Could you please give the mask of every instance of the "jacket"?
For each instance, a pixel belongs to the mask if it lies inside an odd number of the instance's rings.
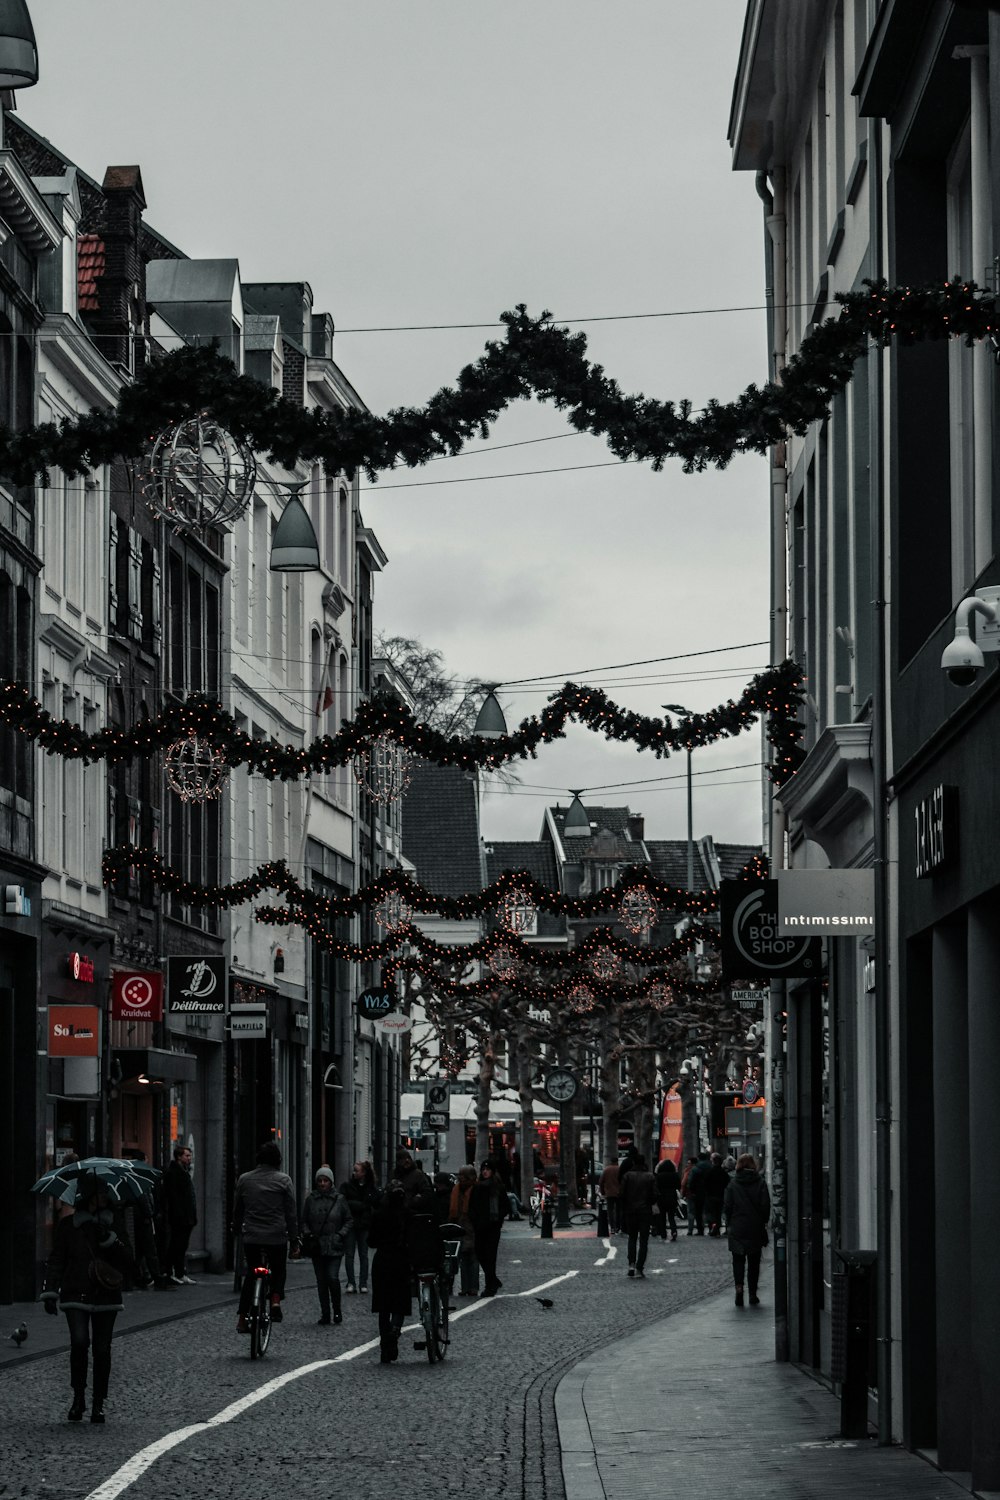
[[[463,1230],[462,1243],[462,1250],[467,1252],[474,1248],[474,1234],[472,1222],[469,1213],[469,1203],[475,1184],[471,1182],[467,1187],[457,1182],[452,1189],[449,1205],[449,1217],[451,1221],[460,1224]]]
[[[622,1185],[621,1202],[623,1212],[627,1215],[651,1211],[653,1205],[655,1184],[653,1173],[637,1167],[632,1167],[625,1177]]]
[[[509,1210],[509,1201],[501,1180],[495,1176],[489,1182],[480,1180],[474,1184],[469,1196],[468,1215],[475,1232],[494,1226],[498,1231]]]
[[[599,1189],[604,1198],[618,1198],[621,1189],[618,1164],[609,1163],[602,1171],[599,1181]]]
[[[710,1161],[701,1159],[692,1168],[687,1180],[686,1195],[690,1198],[703,1200],[707,1189],[707,1180],[710,1169]]]
[[[360,1182],[352,1176],[342,1186],[340,1190],[347,1202],[352,1216],[353,1227],[360,1231],[367,1231],[371,1222],[372,1214],[381,1199],[377,1188],[369,1185],[364,1181]]]
[[[174,1159],[167,1168],[163,1179],[166,1214],[168,1223],[180,1227],[193,1228],[197,1222],[196,1197],[191,1174]]]
[[[110,1212],[104,1211],[103,1219],[79,1210],[56,1224],[52,1249],[47,1263],[42,1301],[57,1300],[60,1310],[76,1309],[88,1312],[119,1312],[124,1306],[120,1288],[113,1290],[103,1287],[92,1273],[94,1259],[106,1261],[125,1277],[134,1270],[130,1251],[114,1232]]]
[[[373,1211],[369,1231],[369,1246],[375,1250],[371,1271],[373,1311],[395,1313],[402,1316],[409,1316],[411,1309],[411,1288],[412,1276],[406,1235],[407,1218],[400,1193],[387,1193],[381,1204]]]
[[[721,1207],[724,1195],[730,1183],[729,1176],[721,1164],[711,1164],[705,1176],[705,1197]]]
[[[655,1179],[655,1191],[658,1204],[662,1207],[676,1207],[678,1194],[680,1190],[680,1180],[675,1163],[668,1156],[657,1167],[654,1175]]]
[[[767,1184],[755,1170],[742,1170],[737,1173],[725,1192],[724,1209],[728,1227],[728,1241],[730,1252],[744,1254],[767,1244],[767,1226],[772,1212]]]
[[[350,1206],[342,1193],[335,1188],[324,1193],[314,1189],[304,1200],[300,1221],[300,1232],[314,1234],[318,1240],[319,1254],[323,1256],[342,1256],[345,1249],[345,1235],[352,1222]]]
[[[298,1237],[298,1228],[293,1185],[287,1174],[267,1166],[259,1166],[237,1179],[233,1217],[233,1230],[242,1236],[244,1243],[266,1245],[281,1244]]]

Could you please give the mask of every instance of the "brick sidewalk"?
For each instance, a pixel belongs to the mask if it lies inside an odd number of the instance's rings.
[[[840,1401],[794,1366],[773,1361],[774,1324],[768,1307],[736,1309],[729,1291],[676,1314],[597,1352],[567,1372],[556,1392],[556,1412],[567,1500],[643,1500],[676,1491],[689,1500],[716,1500],[723,1494],[738,1500],[851,1500],[876,1495],[883,1500],[965,1500],[969,1492],[916,1456],[900,1448],[879,1448],[874,1441],[840,1440]]]

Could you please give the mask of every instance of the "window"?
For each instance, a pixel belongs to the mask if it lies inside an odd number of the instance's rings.
[[[185,569],[179,556],[171,554],[168,564],[168,592],[167,609],[170,621],[170,691],[182,697],[191,693],[209,693],[217,696],[220,670],[221,626],[218,587],[199,570],[190,566]]]
[[[322,555],[326,567],[333,576],[337,577],[336,540],[336,521],[337,501],[334,480],[327,476],[325,483],[325,520],[322,545]]]
[[[339,576],[342,587],[349,594],[353,594],[353,590],[350,567],[349,530],[349,498],[346,489],[339,489],[339,533],[338,546]]]

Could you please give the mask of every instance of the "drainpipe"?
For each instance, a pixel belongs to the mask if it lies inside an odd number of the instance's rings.
[[[970,75],[971,277],[980,284],[988,284],[992,271],[991,238],[991,202],[989,147],[989,48],[986,44],[955,47],[952,57],[970,61]],[[979,574],[992,557],[992,350],[987,340],[978,340],[973,349],[974,505],[974,571]]]
[[[787,1261],[787,1188],[785,1110],[785,1043],[783,1022],[786,1008],[785,981],[777,979],[771,981],[767,1005],[766,1066],[768,1109],[768,1159],[771,1191],[774,1258],[775,1360],[789,1360]],[[773,193],[768,189],[766,172],[759,172],[754,183],[765,208],[765,254],[769,348],[769,380],[778,381],[784,368],[787,338],[785,180],[784,168],[776,166],[772,173]],[[770,661],[776,665],[787,657],[787,475],[785,442],[771,446],[771,562]],[[767,789],[766,832],[771,875],[784,864],[784,818],[772,785]]]

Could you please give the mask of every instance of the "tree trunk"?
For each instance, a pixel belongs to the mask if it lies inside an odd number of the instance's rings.
[[[700,1149],[699,1143],[694,1081],[691,1076],[681,1076],[678,1082],[678,1090],[682,1104],[683,1161],[682,1170],[691,1156],[697,1157]]]
[[[530,1040],[523,1032],[519,1032],[516,1041],[516,1073],[521,1115],[519,1142],[520,1168],[520,1180],[516,1187],[522,1204],[527,1212],[534,1181],[534,1095],[532,1084],[534,1061]]]
[[[486,1039],[480,1059],[475,1109],[476,1123],[476,1162],[480,1165],[490,1154],[489,1129],[490,1109],[493,1083],[496,1071],[496,1058],[498,1033],[491,1030]]]
[[[617,1016],[613,1025],[610,1017],[606,1017],[602,1028],[599,1085],[602,1125],[602,1159],[605,1166],[618,1164],[617,1135],[620,1095],[619,1062],[617,1056],[611,1057],[615,1042],[621,1029]]]

